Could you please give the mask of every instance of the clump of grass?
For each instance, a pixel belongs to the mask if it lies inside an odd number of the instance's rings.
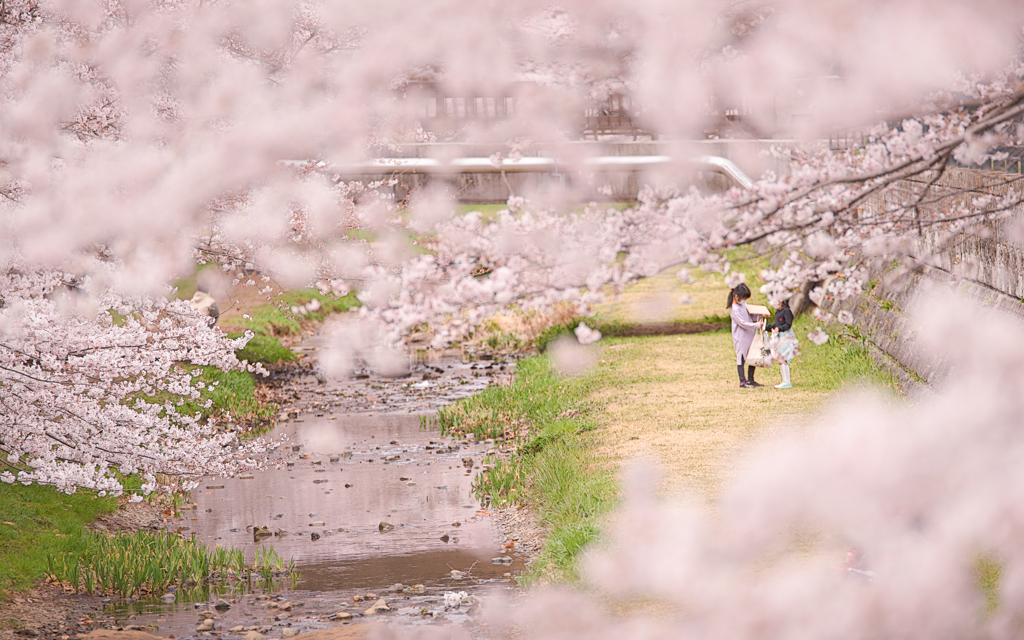
[[[282,345],[279,338],[267,335],[255,334],[249,341],[244,348],[236,351],[236,357],[240,360],[268,365],[293,361],[299,358],[296,354]],[[232,332],[227,335],[232,338],[242,337],[242,332]]]
[[[582,407],[582,394],[567,397],[565,391],[574,385],[573,380],[560,377],[552,371],[549,361],[543,357],[531,357],[517,363],[515,379],[510,387],[493,386],[478,394],[442,408],[437,414],[438,426],[442,434],[463,436],[470,434],[479,439],[511,440],[540,435],[539,425],[551,425],[561,420],[558,415],[570,410],[579,411]]]
[[[542,526],[550,532],[534,574],[570,581],[575,579],[575,559],[584,546],[598,537],[600,517],[613,506],[616,494],[613,471],[597,463],[588,433],[595,427],[586,398],[590,390],[588,377],[567,378],[555,373],[547,356],[536,356],[519,362],[513,384],[509,387],[492,387],[482,393],[443,408],[438,414],[437,423],[443,433],[511,441],[517,446],[509,458],[488,458],[483,462],[491,468],[474,479],[473,491],[483,501],[496,506],[515,504],[529,505]]]
[[[161,593],[172,585],[187,589],[200,585],[223,584],[235,586],[251,586],[254,580],[259,580],[264,589],[272,588],[275,581],[289,579],[294,583],[298,577],[292,560],[287,565],[272,547],[257,550],[253,563],[247,563],[241,550],[218,547],[211,549],[193,539],[186,539],[171,532],[140,532],[90,536],[83,552],[51,555],[47,558],[47,574],[51,580],[76,593],[119,596],[125,598]]]

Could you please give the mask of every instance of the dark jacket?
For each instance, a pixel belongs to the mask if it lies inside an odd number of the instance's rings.
[[[766,331],[770,331],[777,328],[780,333],[791,329],[794,318],[793,312],[788,308],[777,309],[775,316],[775,322],[765,327]]]

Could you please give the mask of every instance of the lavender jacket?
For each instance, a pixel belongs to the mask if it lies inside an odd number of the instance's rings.
[[[731,327],[733,340],[737,358],[737,365],[742,365],[749,350],[754,337],[760,315],[752,315],[747,311],[746,302],[731,305]]]

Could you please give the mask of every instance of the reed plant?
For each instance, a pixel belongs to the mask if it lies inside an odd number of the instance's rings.
[[[247,563],[242,550],[217,547],[211,549],[196,540],[167,532],[137,532],[111,535],[94,535],[83,553],[51,555],[47,560],[47,573],[51,580],[76,593],[119,596],[126,598],[162,593],[172,586],[187,589],[202,585],[217,585],[251,587],[254,580],[258,580],[265,591],[271,588],[277,580],[290,579],[293,583],[299,578],[293,561],[285,562],[272,547],[258,549],[251,564]]]

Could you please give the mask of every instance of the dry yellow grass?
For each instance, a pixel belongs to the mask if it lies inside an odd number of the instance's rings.
[[[608,292],[608,301],[593,308],[604,322],[638,323],[696,322],[705,318],[727,316],[729,312],[725,305],[728,289],[723,275],[706,271],[690,265],[686,265],[693,282],[686,284],[682,283],[677,276],[680,266],[671,267],[652,277],[637,281],[616,296],[613,292]],[[749,251],[737,250],[730,253],[731,272],[741,272],[754,293],[750,302],[766,304],[765,296],[758,292],[761,270],[768,266],[768,260]],[[685,296],[691,299],[687,304],[680,303],[680,299]]]
[[[681,495],[714,501],[722,484],[735,467],[735,456],[754,439],[776,428],[804,423],[836,388],[845,372],[832,369],[839,354],[846,358],[867,358],[861,354],[848,355],[846,348],[833,345],[818,347],[804,340],[805,353],[792,364],[793,389],[783,390],[771,388],[781,380],[778,369],[759,369],[757,379],[766,387],[753,390],[739,389],[730,333],[720,332],[706,334],[611,340],[602,347],[597,374],[600,378],[593,398],[598,406],[599,457],[614,465],[642,456],[654,458],[664,471],[662,490],[667,495]],[[865,363],[859,361],[854,375],[863,375]]]
[[[680,268],[674,267],[653,277],[642,280],[634,284],[617,296],[609,293],[608,301],[594,308],[603,321],[630,323],[694,322],[709,317],[726,315],[725,300],[728,289],[723,285],[723,276],[696,269],[689,270],[695,282],[684,285],[675,275]],[[694,301],[688,305],[679,303],[681,296],[691,296]]]

